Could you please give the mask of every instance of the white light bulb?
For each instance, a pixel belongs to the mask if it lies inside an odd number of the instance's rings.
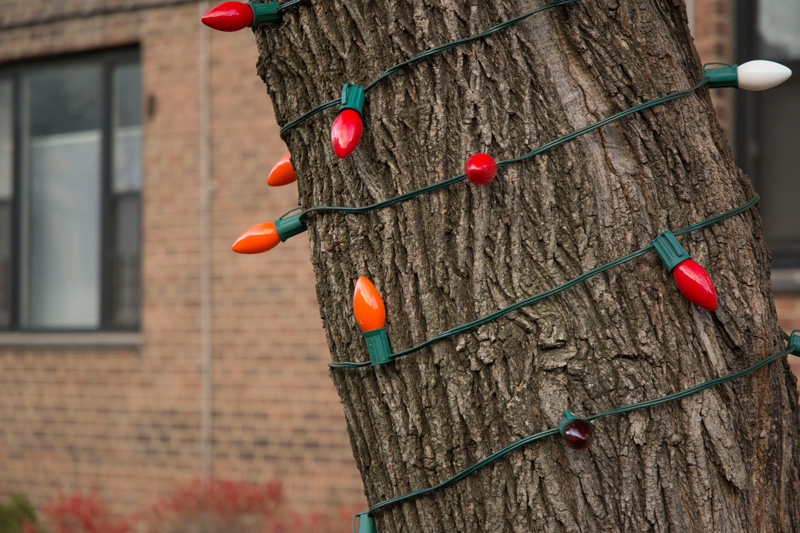
[[[772,88],[784,82],[792,75],[792,71],[787,67],[775,62],[763,60],[753,60],[745,63],[737,67],[738,88],[753,91],[760,91]]]

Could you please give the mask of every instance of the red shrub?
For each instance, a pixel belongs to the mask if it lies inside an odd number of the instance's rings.
[[[62,495],[46,502],[42,508],[43,513],[54,523],[58,533],[129,533],[133,526],[133,520],[115,516],[104,502],[100,500],[95,491],[91,491],[89,495],[84,495],[78,492],[70,496]]]
[[[358,508],[340,508],[337,518],[313,512],[305,516],[291,511],[282,496],[280,482],[268,482],[261,484],[222,480],[203,481],[198,479],[178,485],[171,493],[161,497],[144,511],[125,517],[115,516],[93,490],[88,496],[78,493],[69,496],[60,496],[43,504],[43,512],[56,527],[56,533],[131,533],[135,532],[174,533],[349,533],[352,515]],[[36,533],[26,529],[23,533]]]
[[[151,508],[142,515],[146,531],[162,533],[190,533],[196,531],[207,533],[333,533],[349,531],[347,520],[337,520],[311,513],[305,517],[289,510],[282,496],[280,483],[268,482],[261,484],[252,484],[244,482],[219,480],[194,480],[176,487],[172,493],[159,499]]]

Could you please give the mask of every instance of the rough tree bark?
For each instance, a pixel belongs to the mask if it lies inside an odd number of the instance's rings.
[[[649,254],[556,296],[383,367],[331,372],[347,416],[353,450],[371,503],[435,484],[518,439],[556,425],[566,407],[580,416],[667,394],[744,367],[782,348],[769,281],[769,259],[756,209],[679,239],[715,281],[721,303],[717,312],[706,312],[683,299],[655,254]],[[526,162],[503,168],[490,186],[479,188],[465,183],[366,215],[315,214],[308,222],[318,299],[333,360],[366,360],[366,348],[350,308],[354,283],[361,274],[370,278],[385,297],[391,346],[396,351],[555,285],[649,243],[660,231],[680,228],[745,202],[754,193],[748,180],[735,165],[705,89],[696,94],[625,119]],[[346,160],[337,160],[328,137],[336,109],[328,110],[285,136],[299,179],[300,205],[364,205],[459,174],[468,155],[481,150],[504,160],[630,106],[691,86],[702,76],[681,0],[586,0],[537,15],[513,28],[416,64],[383,82],[368,95],[361,146]],[[449,488],[375,514],[380,533],[403,531],[672,531],[777,532],[800,531],[798,404],[795,381],[783,360],[742,379],[667,405],[595,421],[596,440],[587,452],[570,451],[553,436],[518,451]],[[543,0],[497,2],[441,0],[310,1],[287,11],[280,25],[258,28],[259,68],[282,125],[317,104],[338,96],[344,81],[366,85],[387,67],[426,48],[469,35],[543,4]]]

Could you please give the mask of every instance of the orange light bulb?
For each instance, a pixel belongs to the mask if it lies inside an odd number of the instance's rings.
[[[266,252],[278,245],[281,241],[275,226],[274,222],[264,222],[252,226],[239,236],[232,247],[232,251],[243,254],[254,254]]]
[[[379,293],[370,280],[362,276],[357,281],[354,294],[353,303],[355,315],[361,329],[365,332],[376,330],[383,328],[385,324],[386,313],[383,301]]]
[[[290,153],[280,158],[269,173],[267,180],[267,184],[270,186],[282,186],[296,181],[296,174],[290,160],[291,155]]]

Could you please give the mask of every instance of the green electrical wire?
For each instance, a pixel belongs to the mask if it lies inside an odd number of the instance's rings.
[[[500,161],[496,163],[498,169],[533,157],[627,116],[641,111],[691,94],[708,83],[710,78],[705,77],[689,89],[673,93],[642,103],[584,127],[540,146],[533,150],[515,158]],[[314,212],[362,213],[387,207],[410,199],[420,195],[434,192],[465,180],[466,176],[462,173],[454,177],[370,205],[359,207],[328,206],[322,205],[311,207],[302,211],[299,216],[303,217]],[[296,210],[296,208],[279,217],[282,219]]]
[[[603,417],[655,406],[692,395],[714,386],[739,378],[775,361],[789,354],[800,355],[800,330],[795,330],[790,337],[789,347],[785,350],[775,353],[744,369],[700,384],[669,395],[620,407],[586,417],[583,419],[589,421]],[[520,440],[487,457],[445,481],[429,488],[422,489],[389,499],[371,506],[365,514],[371,515],[382,508],[442,489],[464,478],[478,470],[494,462],[511,452],[521,447],[548,436],[559,434],[558,428],[552,428]]]
[[[299,3],[304,0],[291,0],[289,1],[279,5],[277,9],[278,11],[282,11],[283,10]]]
[[[556,0],[541,7],[501,23],[477,34],[428,49],[407,60],[390,67],[371,83],[364,87],[364,91],[368,92],[376,86],[380,81],[397,72],[403,68],[422,59],[487,36],[516,24],[533,15],[551,8],[576,2],[580,0]],[[280,131],[281,135],[322,111],[341,103],[341,98],[329,101],[314,108],[288,123]],[[293,0],[283,5],[288,6],[301,0]]]
[[[390,361],[417,351],[438,341],[480,326],[521,308],[555,295],[595,276],[654,250],[654,246],[651,244],[638,250],[589,271],[556,287],[519,301],[513,304],[481,318],[446,331],[413,347],[395,353],[389,356]],[[757,194],[742,205],[674,232],[676,236],[681,235],[704,228],[723,220],[739,214],[755,205],[761,197]],[[371,361],[364,362],[334,362],[327,364],[331,368],[354,368],[371,366]]]

